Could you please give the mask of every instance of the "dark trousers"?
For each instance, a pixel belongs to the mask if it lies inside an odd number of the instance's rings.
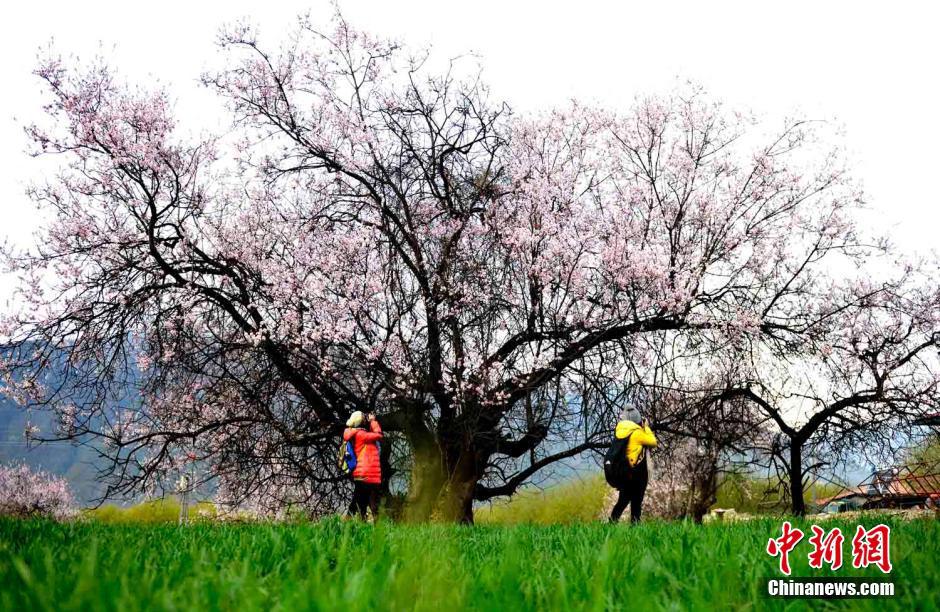
[[[366,519],[366,513],[367,509],[371,510],[373,518],[378,518],[378,508],[381,490],[381,485],[377,484],[367,483],[360,481],[354,481],[354,488],[352,502],[349,511],[350,516],[358,513],[362,519]]]
[[[613,508],[610,518],[611,522],[617,522],[620,518],[628,504],[630,505],[631,521],[635,523],[640,521],[642,504],[648,482],[648,469],[646,460],[642,460],[632,471],[631,476],[619,489],[619,496]]]

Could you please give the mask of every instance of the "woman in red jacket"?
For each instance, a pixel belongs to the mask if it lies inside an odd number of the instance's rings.
[[[378,442],[383,436],[381,428],[373,414],[364,415],[361,411],[354,411],[347,422],[343,437],[344,441],[353,441],[353,446],[357,461],[353,471],[354,487],[350,514],[358,513],[365,520],[367,508],[371,509],[373,518],[377,518],[382,478],[380,456]],[[362,424],[367,421],[368,431]]]

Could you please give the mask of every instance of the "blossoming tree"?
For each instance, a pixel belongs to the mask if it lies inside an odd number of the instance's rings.
[[[0,464],[0,516],[12,516],[22,518],[41,516],[62,520],[72,517],[75,512],[74,498],[66,480],[41,470],[33,470],[25,464],[4,465]]]
[[[784,357],[754,350],[735,382],[717,395],[747,401],[768,420],[768,434],[759,449],[776,469],[787,489],[792,512],[800,516],[806,512],[804,496],[807,481],[820,470],[833,467],[840,459],[858,459],[873,446],[875,463],[892,457],[892,447],[910,440],[917,419],[940,409],[940,290],[930,269],[907,266],[899,279],[883,282],[861,281],[831,296],[832,303],[841,305],[833,315],[819,323],[820,333],[798,351]]]
[[[820,125],[794,120],[768,136],[755,121],[729,111],[700,92],[640,100],[625,113],[577,105],[529,116],[516,115],[457,61],[434,71],[432,58],[353,30],[339,17],[327,33],[302,20],[279,48],[266,47],[248,25],[229,28],[220,37],[227,64],[202,79],[228,103],[233,129],[225,136],[190,140],[179,134],[166,93],[127,85],[103,64],[82,67],[51,58],[36,71],[51,92],[46,121],[28,130],[38,152],[61,159],[60,173],[29,193],[50,218],[35,249],[8,257],[23,278],[22,309],[4,319],[6,388],[24,404],[53,409],[62,417],[59,437],[103,439],[112,494],[152,487],[189,461],[207,465],[232,499],[280,491],[328,505],[343,482],[334,467],[336,436],[350,410],[375,411],[386,430],[406,442],[410,514],[472,520],[472,502],[510,494],[552,463],[601,446],[609,435],[610,398],[601,393],[593,406],[577,394],[591,376],[628,377],[636,339],[664,332],[708,342],[747,331],[770,343],[791,343],[827,312],[820,299],[810,311],[792,307],[828,290],[819,270],[830,253],[851,253],[859,246],[851,219],[859,198],[837,151],[817,136]]]
[[[661,419],[664,426],[684,437],[703,439],[713,447],[724,447],[734,452],[722,461],[730,467],[761,467],[774,471],[794,514],[806,513],[804,498],[807,482],[822,472],[832,471],[841,462],[859,462],[870,450],[873,463],[891,460],[899,446],[910,442],[919,419],[940,409],[940,289],[933,274],[936,265],[903,263],[900,270],[886,272],[887,258],[878,257],[878,266],[845,273],[826,296],[827,316],[816,317],[810,328],[782,345],[767,342],[754,332],[746,332],[722,346],[713,343],[706,353],[694,350],[694,343],[675,343],[657,353],[666,373],[656,382],[647,377],[646,386],[658,386],[660,395],[682,395],[681,409],[667,410]],[[798,311],[809,311],[813,305],[804,302]],[[699,424],[703,417],[711,423],[704,427]],[[733,407],[729,414],[721,407]]]

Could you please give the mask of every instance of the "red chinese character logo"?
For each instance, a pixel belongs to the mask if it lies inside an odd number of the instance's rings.
[[[890,557],[890,528],[882,523],[867,531],[860,524],[852,541],[853,568],[862,568],[872,564],[876,565],[883,573],[889,573],[892,568]]]
[[[802,531],[797,528],[792,528],[788,521],[783,523],[782,530],[782,536],[777,539],[769,539],[767,546],[767,553],[772,556],[780,556],[780,571],[789,576],[791,572],[788,555],[793,549],[802,539],[804,535]]]
[[[832,570],[838,570],[842,565],[842,545],[844,541],[844,536],[839,528],[833,528],[824,538],[825,530],[815,525],[812,525],[813,536],[809,538],[809,542],[813,546],[813,550],[809,555],[809,564],[811,568],[820,569],[824,562],[830,565]]]

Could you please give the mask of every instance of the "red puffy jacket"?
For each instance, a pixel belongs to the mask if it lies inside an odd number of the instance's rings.
[[[371,431],[367,431],[361,428],[346,428],[343,434],[344,442],[352,439],[357,462],[356,467],[353,472],[353,479],[368,483],[381,484],[381,468],[379,452],[377,443],[383,436],[380,425],[376,420],[372,420],[370,426]]]

